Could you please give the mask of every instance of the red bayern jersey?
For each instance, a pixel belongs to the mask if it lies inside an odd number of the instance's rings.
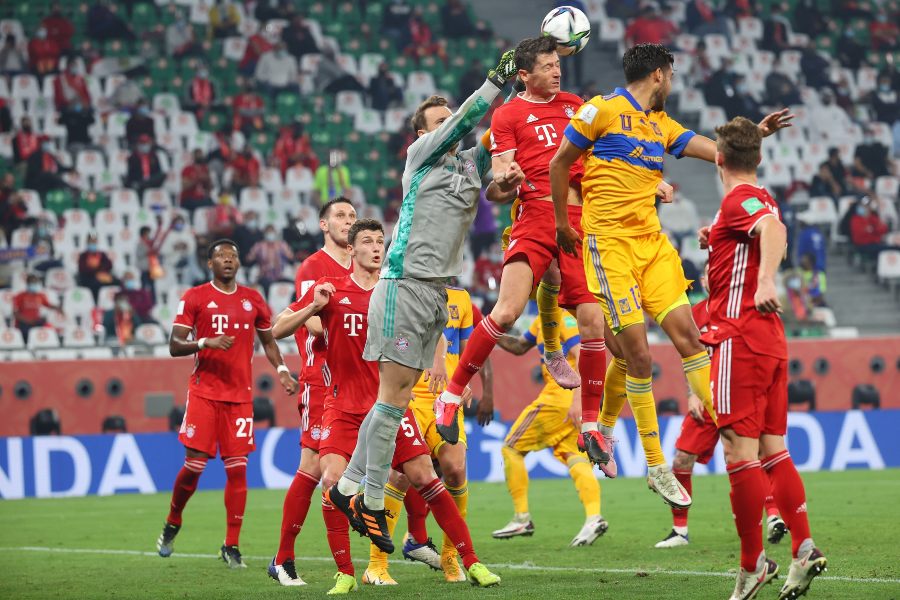
[[[787,358],[786,341],[782,322],[778,314],[762,314],[755,307],[754,299],[761,257],[759,237],[751,236],[750,231],[764,218],[779,218],[777,203],[764,188],[741,183],[725,196],[710,229],[709,238],[709,331],[703,335],[704,343],[714,346],[731,337],[741,337],[753,352],[780,358]]]
[[[583,101],[579,96],[566,92],[561,92],[546,102],[524,100],[521,94],[495,110],[491,122],[491,152],[494,157],[515,150],[515,160],[522,169],[526,177],[519,189],[519,198],[524,201],[549,197],[551,193],[549,174],[549,163],[559,147],[565,128]],[[584,171],[580,157],[570,168],[570,182],[579,185]]]
[[[324,338],[311,335],[306,327],[301,327],[294,334],[301,359],[301,369],[299,380],[310,385],[319,386],[327,385],[323,376],[323,369],[325,365],[326,344]],[[296,295],[298,299],[303,297],[316,281],[325,277],[343,277],[352,272],[352,262],[346,267],[342,265],[323,248],[314,253],[305,260],[298,269],[295,279]]]
[[[238,285],[232,293],[223,292],[211,282],[187,290],[179,303],[174,323],[193,330],[194,339],[217,337],[224,334],[234,337],[234,343],[228,350],[202,349],[195,356],[195,367],[189,382],[189,394],[217,401],[236,403],[252,403],[252,372],[251,364],[257,330],[271,330],[271,314],[268,305],[259,293],[254,289]]]
[[[340,277],[328,277],[318,280],[312,288],[307,291],[301,299],[291,305],[291,310],[297,311],[311,304],[314,298],[315,286],[328,282],[334,284],[335,290],[328,302],[319,312],[327,342],[327,368],[330,374],[331,384],[325,398],[325,409],[332,408],[351,414],[366,414],[376,401],[379,381],[377,363],[364,360],[362,356],[367,337],[367,316],[372,289],[367,290],[358,285],[351,275]]]
[[[479,325],[482,321],[484,317],[482,311],[473,302],[472,307],[473,329]]]
[[[709,325],[709,321],[708,298],[704,299],[692,306],[692,314],[694,322],[701,333],[705,333],[708,329]]]

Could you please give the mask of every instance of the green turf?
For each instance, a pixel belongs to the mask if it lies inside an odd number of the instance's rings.
[[[241,544],[250,569],[233,572],[213,558],[225,533],[221,492],[198,493],[189,504],[173,558],[163,559],[152,554],[167,509],[168,494],[69,499],[6,501],[0,503],[0,524],[3,532],[0,598],[281,598],[322,595],[330,587],[333,570],[316,501],[297,545],[298,569],[309,585],[303,588],[280,588],[265,575],[265,567],[277,545],[283,492],[251,490]],[[603,482],[603,511],[611,530],[591,547],[571,549],[566,546],[583,521],[583,514],[569,480],[533,481],[530,489],[531,511],[537,528],[534,537],[502,541],[490,539],[490,531],[505,524],[513,509],[501,484],[472,484],[469,520],[478,556],[504,578],[500,588],[482,590],[444,583],[440,575],[418,564],[395,562],[391,570],[401,586],[385,589],[362,588],[361,594],[385,598],[433,598],[441,594],[465,597],[631,599],[643,598],[727,599],[734,578],[716,575],[735,569],[738,547],[728,501],[726,477],[695,477],[689,548],[656,551],[652,546],[669,531],[669,510],[636,478]],[[854,599],[900,599],[900,571],[896,541],[900,535],[900,471],[805,474],[815,541],[829,558],[829,571],[814,583],[809,598]],[[789,562],[789,540],[768,551],[786,572]],[[359,559],[369,552],[362,539],[354,538],[353,553]],[[135,554],[87,553],[78,549],[131,551]],[[770,585],[758,597],[777,598],[777,589]],[[358,563],[358,577],[365,567]]]

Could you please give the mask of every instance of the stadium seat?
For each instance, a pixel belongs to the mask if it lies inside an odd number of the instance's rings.
[[[396,133],[404,130],[408,123],[409,110],[404,109],[389,109],[385,114],[384,130],[389,133]]]
[[[166,331],[170,331],[175,317],[175,310],[171,307],[165,304],[160,303],[160,304],[155,305],[151,311],[151,315]]]
[[[11,327],[0,327],[0,350],[13,350],[24,349],[25,347],[21,331],[17,328]]]
[[[64,312],[70,315],[79,315],[90,314],[95,307],[93,296],[89,288],[82,287],[77,286],[65,291],[63,297],[63,308]]]
[[[100,176],[106,169],[105,161],[101,153],[93,150],[83,150],[77,154],[75,165],[76,170],[83,176]]]
[[[41,90],[37,79],[34,75],[26,74],[20,74],[12,77],[11,84],[11,98],[14,100],[22,100],[31,101],[35,100],[41,96]]]
[[[276,194],[282,190],[284,186],[280,170],[273,168],[262,168],[260,172],[260,185],[263,189],[272,194]]]
[[[364,85],[368,86],[370,79],[375,76],[381,63],[385,61],[383,54],[371,53],[365,53],[360,57],[359,64],[359,73]]]
[[[136,192],[130,189],[124,188],[113,190],[110,194],[110,209],[122,216],[134,217],[141,209],[140,201]]]
[[[759,41],[763,39],[764,30],[762,21],[758,18],[754,17],[741,17],[737,19],[738,25],[738,30],[740,34],[754,39],[755,41]]]
[[[270,284],[267,295],[268,299],[268,303],[274,314],[278,314],[294,301],[295,289],[293,283],[279,282]]]
[[[311,171],[305,167],[298,165],[287,169],[285,185],[286,189],[294,192],[311,193],[313,189],[313,175]]]
[[[362,133],[371,134],[377,134],[384,130],[381,115],[378,111],[371,109],[364,109],[356,115],[354,122],[354,129]]]
[[[149,188],[144,191],[143,198],[143,208],[150,210],[156,210],[156,207],[161,207],[166,210],[173,208],[174,204],[171,196],[168,191],[162,188]]]
[[[113,310],[115,306],[115,296],[121,291],[121,287],[117,285],[105,285],[100,288],[98,292],[97,303],[98,308],[103,311]]]
[[[88,326],[72,324],[65,328],[63,335],[63,345],[66,347],[77,348],[94,347],[97,343],[93,331]]]
[[[709,132],[713,131],[717,127],[723,124],[728,120],[725,112],[721,107],[713,106],[708,106],[701,109],[700,113],[699,126],[701,130]]]
[[[322,58],[321,54],[315,53],[311,53],[307,54],[304,54],[301,59],[299,65],[299,70],[304,73],[314,75],[318,72],[319,64]]]
[[[360,92],[348,91],[340,91],[336,96],[335,100],[336,110],[341,113],[349,115],[354,117],[365,108],[363,96]]]
[[[803,215],[804,220],[812,225],[823,226],[832,226],[837,220],[837,212],[833,200],[828,197],[814,197],[810,199],[809,207]]]
[[[600,24],[600,28],[598,38],[601,42],[614,44],[618,46],[623,41],[625,32],[625,27],[621,19],[613,18],[609,18]]]
[[[778,160],[772,160],[764,164],[764,174],[762,180],[766,186],[779,187],[786,187],[790,185],[792,181],[790,170],[788,165]]]
[[[414,71],[409,74],[406,86],[406,90],[425,96],[430,96],[434,94],[436,90],[436,86],[433,76],[428,71]]]
[[[171,127],[170,131],[175,135],[185,138],[191,138],[197,133],[198,129],[195,114],[188,112],[178,112],[171,120]]]
[[[93,228],[90,216],[86,210],[79,208],[70,208],[63,211],[62,218],[65,224],[65,230],[67,235],[76,235],[80,237],[86,236]]]
[[[73,274],[64,268],[60,267],[56,267],[47,270],[45,277],[46,287],[57,292],[64,292],[77,286]]]
[[[98,235],[106,237],[115,235],[118,230],[124,227],[123,220],[119,214],[110,208],[105,208],[97,211],[94,217],[94,228]]]
[[[95,347],[91,348],[82,348],[78,349],[78,356],[83,360],[92,360],[112,359],[114,356],[112,349],[108,347]]]
[[[876,271],[876,276],[879,281],[890,284],[892,288],[900,284],[900,251],[896,250],[883,250],[878,255]]]
[[[29,227],[19,227],[12,232],[9,242],[9,246],[16,248],[25,248],[31,245],[34,232],[33,228]]]
[[[159,325],[148,323],[140,325],[136,328],[134,336],[135,340],[148,345],[159,345],[166,344],[168,341],[166,334]]]
[[[181,112],[180,102],[177,95],[170,93],[158,93],[153,95],[152,106],[152,110],[171,118]]]
[[[239,207],[242,213],[251,210],[261,214],[270,208],[266,192],[259,188],[245,188],[240,192],[239,201]]]
[[[900,191],[900,179],[890,175],[878,177],[875,182],[875,192],[877,196],[896,200]]]
[[[60,342],[58,335],[54,329],[47,327],[35,327],[30,330],[28,335],[27,346],[29,350],[45,349],[54,348],[59,348]]]

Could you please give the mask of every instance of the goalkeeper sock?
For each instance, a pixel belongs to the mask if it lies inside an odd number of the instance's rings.
[[[541,280],[536,293],[536,300],[541,322],[541,330],[544,342],[544,354],[548,354],[561,351],[561,345],[559,335],[560,325],[564,315],[558,304],[559,285],[551,285]]]

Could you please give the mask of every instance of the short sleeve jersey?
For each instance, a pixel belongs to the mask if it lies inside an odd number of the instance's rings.
[[[572,368],[577,370],[577,359],[569,352],[581,342],[576,320],[571,315],[565,314],[559,332],[562,350]],[[534,319],[529,328],[523,335],[529,342],[535,344],[541,357],[541,368],[545,385],[555,389],[563,390],[556,383],[544,364],[544,340],[539,317]]]
[[[252,370],[251,366],[257,330],[271,330],[271,314],[268,305],[256,290],[240,285],[231,293],[223,292],[211,282],[187,290],[178,305],[174,325],[191,329],[196,340],[216,337],[224,334],[235,337],[233,345],[225,351],[206,348],[195,354],[195,366],[189,381],[189,394],[211,400],[233,403],[252,403]]]
[[[376,401],[379,381],[377,363],[363,360],[362,356],[367,336],[367,316],[372,290],[367,290],[359,286],[350,275],[340,277],[328,277],[320,279],[296,302],[289,307],[295,312],[311,304],[314,298],[316,285],[329,282],[336,287],[328,303],[319,312],[327,343],[325,376],[330,385],[325,397],[325,409],[331,408],[353,414],[366,414]]]
[[[325,358],[326,346],[324,338],[311,335],[306,327],[301,327],[294,334],[301,360],[300,382],[318,386],[325,386],[322,370],[325,364]],[[326,277],[342,277],[352,273],[352,262],[347,268],[342,265],[322,248],[303,261],[297,271],[295,282],[297,299],[301,298],[319,279]]]
[[[725,196],[711,226],[709,236],[709,331],[701,337],[707,345],[715,346],[732,337],[741,337],[754,353],[787,359],[786,341],[782,322],[778,314],[763,314],[756,310],[754,300],[761,257],[760,240],[750,233],[760,221],[767,218],[779,219],[779,212],[775,201],[764,188],[742,183]]]
[[[515,150],[515,160],[523,170],[525,178],[519,189],[519,198],[524,201],[549,197],[551,193],[548,164],[559,148],[565,128],[583,101],[579,96],[566,92],[561,92],[547,102],[538,102],[526,100],[520,95],[496,109],[491,120],[491,154],[495,157]],[[580,184],[583,171],[582,161],[578,160],[570,169],[570,183]]]
[[[612,236],[636,236],[660,231],[660,224],[655,207],[656,188],[663,178],[663,154],[668,153],[679,158],[695,133],[685,128],[662,111],[644,110],[625,88],[616,88],[615,92],[606,96],[598,96],[581,106],[565,130],[566,139],[583,151],[585,176],[582,181],[583,210],[582,225],[585,233]]]
[[[447,296],[448,322],[443,332],[447,345],[445,357],[445,363],[448,377],[452,377],[459,363],[462,342],[468,340],[472,333],[474,327],[473,320],[473,306],[470,295],[464,288],[447,287]],[[414,387],[413,392],[418,401],[426,400],[432,397],[423,374]]]

